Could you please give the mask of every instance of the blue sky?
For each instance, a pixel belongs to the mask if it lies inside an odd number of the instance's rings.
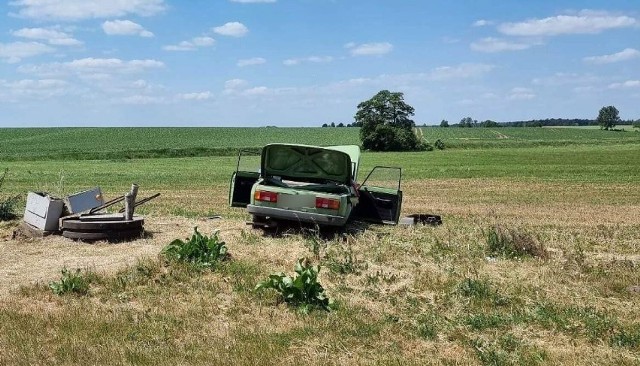
[[[318,126],[323,123],[352,123],[357,104],[383,89],[404,92],[406,101],[416,109],[416,123],[438,124],[444,118],[453,123],[467,116],[480,120],[510,121],[543,118],[595,118],[601,106],[615,105],[623,119],[640,119],[640,3],[636,0],[581,1],[409,0],[53,0],[12,0],[0,4],[0,127],[49,126]]]

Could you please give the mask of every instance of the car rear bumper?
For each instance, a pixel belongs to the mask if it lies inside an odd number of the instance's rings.
[[[275,219],[279,219],[293,221],[313,223],[320,225],[337,226],[343,226],[346,224],[348,217],[338,216],[307,212],[282,209],[278,208],[257,206],[251,204],[247,206],[247,210],[250,214],[269,217]]]

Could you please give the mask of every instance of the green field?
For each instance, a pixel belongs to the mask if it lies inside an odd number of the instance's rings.
[[[0,198],[39,189],[61,195],[100,185],[107,199],[125,192],[133,181],[140,185],[142,197],[160,191],[161,197],[142,207],[148,236],[131,243],[85,245],[58,237],[31,239],[12,236],[19,220],[0,224],[0,364],[129,364],[152,365],[197,364],[218,365],[293,364],[498,364],[637,364],[640,357],[640,189],[640,133],[560,128],[422,128],[427,140],[441,138],[449,149],[407,153],[363,153],[361,174],[377,165],[395,165],[403,167],[403,214],[432,213],[443,215],[442,227],[355,227],[334,237],[322,237],[295,230],[271,237],[246,225],[247,213],[227,206],[228,182],[236,163],[235,150],[242,147],[256,148],[267,142],[292,142],[313,144],[358,143],[356,128],[118,129],[0,129],[0,169],[10,169]],[[316,311],[304,316],[279,301],[273,292],[253,292],[254,285],[274,271],[291,273],[296,259],[306,257],[323,266],[319,278],[336,305],[332,312]],[[211,271],[168,264],[157,253],[173,239],[189,236],[194,225],[207,234],[218,228],[233,257]],[[46,283],[59,279],[61,267],[87,269],[93,282],[87,296],[53,295]],[[515,249],[535,247],[539,251],[511,256],[496,252],[492,234],[508,232]]]
[[[15,160],[69,160],[209,156],[232,155],[240,148],[258,148],[267,143],[282,142],[318,145],[359,144],[359,128],[273,128],[52,128],[30,129],[0,129],[0,161]],[[629,131],[615,132],[574,128],[502,128],[490,129],[444,128],[422,128],[425,139],[432,143],[438,139],[444,140],[446,147],[460,149],[497,148],[510,147],[518,148],[529,147],[588,145],[635,144],[640,143],[640,132]]]

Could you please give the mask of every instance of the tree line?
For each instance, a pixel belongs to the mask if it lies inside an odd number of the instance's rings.
[[[505,127],[542,127],[565,126],[599,126],[598,119],[568,119],[558,118],[536,119],[521,121],[498,122],[491,120],[478,121],[469,117],[465,117],[458,123],[451,124],[446,120],[442,120],[439,125],[429,125],[425,123],[420,126],[423,127],[484,127],[488,128]],[[345,123],[323,123],[321,127],[362,127],[359,123]],[[632,125],[636,128],[640,128],[640,119],[636,120],[620,120],[618,125]]]
[[[391,92],[387,90],[382,90],[370,99],[359,103],[354,118],[354,123],[345,125],[341,123],[323,124],[323,127],[361,127],[359,132],[363,149],[377,151],[408,151],[433,150],[434,146],[430,145],[423,139],[421,130],[416,128],[416,124],[411,118],[415,113],[415,109],[404,101],[404,94],[400,92]],[[451,125],[447,120],[441,120],[440,127],[459,127],[463,128],[512,126],[523,127],[599,125],[602,130],[615,130],[615,126],[622,123],[617,108],[613,106],[606,106],[601,108],[595,120],[583,119],[554,119],[508,122],[499,122],[488,120],[480,122],[470,117],[463,117],[459,123]],[[444,143],[438,139],[435,148],[444,149]],[[640,125],[640,121],[631,122],[636,126]]]

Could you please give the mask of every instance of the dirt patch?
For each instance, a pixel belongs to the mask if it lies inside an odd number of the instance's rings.
[[[203,233],[209,234],[215,228],[224,231],[239,231],[245,226],[243,221],[192,219],[174,217],[146,217],[145,230],[149,233],[146,237],[129,242],[117,243],[98,242],[91,244],[79,242],[56,235],[42,238],[26,238],[20,235],[12,239],[12,234],[17,225],[4,225],[0,230],[0,296],[4,296],[23,285],[38,283],[47,283],[59,277],[61,268],[87,268],[102,273],[112,273],[143,258],[155,257],[167,243],[176,238],[185,238],[191,235],[194,226],[198,226]]]

